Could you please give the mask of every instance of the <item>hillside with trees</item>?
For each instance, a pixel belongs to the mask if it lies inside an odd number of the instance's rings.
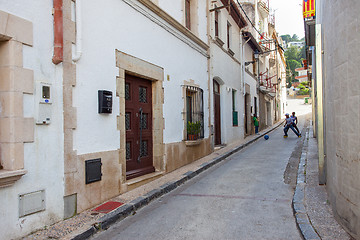
[[[285,51],[285,55],[287,68],[287,77],[286,79],[287,83],[287,87],[291,87],[292,82],[297,82],[299,81],[295,79],[298,73],[294,69],[302,67],[302,60],[306,58],[305,53],[305,46],[301,48],[299,48],[295,46],[291,46]],[[299,39],[297,35],[295,34],[291,37],[288,33],[287,35],[282,35],[281,37],[286,44],[290,42],[304,42],[304,38],[300,39]]]

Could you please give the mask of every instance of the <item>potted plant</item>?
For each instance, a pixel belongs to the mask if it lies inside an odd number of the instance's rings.
[[[187,125],[187,130],[188,140],[196,140],[198,137],[200,133],[201,129],[201,125],[200,121],[195,122],[191,122],[189,121]]]

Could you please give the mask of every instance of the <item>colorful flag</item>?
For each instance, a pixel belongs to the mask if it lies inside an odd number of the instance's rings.
[[[306,18],[312,17],[315,16],[315,0],[303,0],[303,17]]]

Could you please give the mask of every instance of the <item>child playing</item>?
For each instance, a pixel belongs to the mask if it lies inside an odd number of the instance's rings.
[[[301,134],[297,126],[298,120],[296,116],[295,117],[295,112],[292,112],[292,115],[290,117],[293,121],[293,125],[295,129],[296,129],[299,134],[300,136]]]
[[[294,133],[299,137],[301,137],[301,136],[295,129],[293,125],[293,121],[292,118],[290,118],[288,113],[286,113],[285,116],[286,116],[285,120],[284,131],[284,138],[287,138],[288,136],[287,132],[290,127]]]

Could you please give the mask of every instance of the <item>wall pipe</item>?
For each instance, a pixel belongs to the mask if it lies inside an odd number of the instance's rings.
[[[52,61],[54,64],[58,64],[62,62],[63,60],[63,12],[62,8],[63,4],[63,0],[53,0],[54,14],[53,13],[54,19],[54,52],[53,56]]]
[[[82,52],[82,31],[81,12],[81,0],[76,0],[75,6],[76,14],[75,21],[76,19],[76,52],[74,56],[72,58],[73,61],[76,62],[81,58]]]

